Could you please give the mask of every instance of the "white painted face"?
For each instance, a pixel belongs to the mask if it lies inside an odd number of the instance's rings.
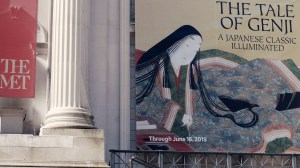
[[[172,62],[173,63],[179,65],[186,65],[190,63],[194,58],[200,47],[202,43],[202,38],[198,35],[191,35],[186,37],[177,43],[172,46],[169,52],[170,58]]]

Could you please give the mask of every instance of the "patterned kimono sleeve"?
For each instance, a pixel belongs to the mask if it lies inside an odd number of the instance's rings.
[[[168,104],[168,105],[165,111],[161,121],[160,123],[163,125],[166,130],[171,131],[172,128],[177,115],[178,111],[180,108],[180,106],[176,103],[172,101]]]

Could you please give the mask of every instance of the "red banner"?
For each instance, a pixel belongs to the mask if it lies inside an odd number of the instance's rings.
[[[8,97],[27,98],[34,97],[35,91],[35,78],[36,56],[36,43],[37,21],[37,0],[1,0],[0,3],[0,97]]]

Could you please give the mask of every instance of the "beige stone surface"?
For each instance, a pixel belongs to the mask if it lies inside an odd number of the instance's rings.
[[[102,130],[94,129],[45,129],[43,133],[39,136],[25,135],[21,135],[4,134],[0,135],[0,166],[8,166],[21,167],[27,166],[32,167],[36,166],[45,167],[108,167],[104,160],[104,136]]]
[[[104,136],[103,130],[101,129],[72,129],[54,128],[51,129],[47,128],[42,129],[42,130],[40,135],[47,136],[47,135],[51,136],[58,135],[65,135],[81,137],[96,137],[103,138]]]

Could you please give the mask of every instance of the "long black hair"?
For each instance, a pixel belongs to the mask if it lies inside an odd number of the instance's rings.
[[[167,51],[169,48],[177,42],[186,37],[190,35],[199,35],[201,38],[201,34],[193,27],[189,25],[184,25],[175,31],[155,45],[143,54],[136,64],[136,71],[140,71],[147,68],[150,69],[147,73],[137,77],[136,80],[136,84],[139,84],[145,81],[148,81],[148,83],[136,97],[136,103],[139,103],[143,101],[144,97],[148,96],[151,92],[154,86],[155,80],[158,72],[162,67],[166,67],[168,63],[169,65],[170,60],[169,55]],[[167,69],[165,69],[164,76],[163,86],[167,88],[169,88],[169,82],[167,72],[168,74]],[[190,84],[192,89],[196,89],[196,86],[194,78],[191,71],[190,76],[191,74],[192,79],[190,80]],[[196,63],[195,62],[196,58],[194,58],[192,62],[190,64]]]
[[[136,70],[137,74],[145,69],[147,69],[146,73],[142,73],[136,77],[136,82],[137,86],[140,84],[144,83],[143,87],[136,96],[136,103],[138,104],[142,102],[144,98],[150,94],[154,87],[157,74],[162,67],[166,67],[167,67],[170,62],[170,59],[168,51],[171,47],[179,41],[188,36],[195,35],[199,35],[202,39],[200,32],[193,27],[189,25],[184,25],[179,28],[159,42],[144,53],[138,61],[136,65]],[[213,100],[205,86],[200,68],[200,63],[199,52],[191,62],[190,65],[191,68],[189,76],[189,81],[190,89],[198,90],[204,104],[207,109],[213,116],[218,117],[222,117],[227,118],[231,120],[237,125],[243,127],[252,127],[257,123],[258,119],[258,115],[252,111],[252,107],[248,109],[253,115],[251,121],[237,120],[231,110],[220,103],[218,103],[214,100]],[[165,68],[163,74],[163,87],[170,88],[168,70]],[[193,74],[192,66],[195,68],[196,74]],[[222,115],[221,113],[216,111],[222,111]]]

